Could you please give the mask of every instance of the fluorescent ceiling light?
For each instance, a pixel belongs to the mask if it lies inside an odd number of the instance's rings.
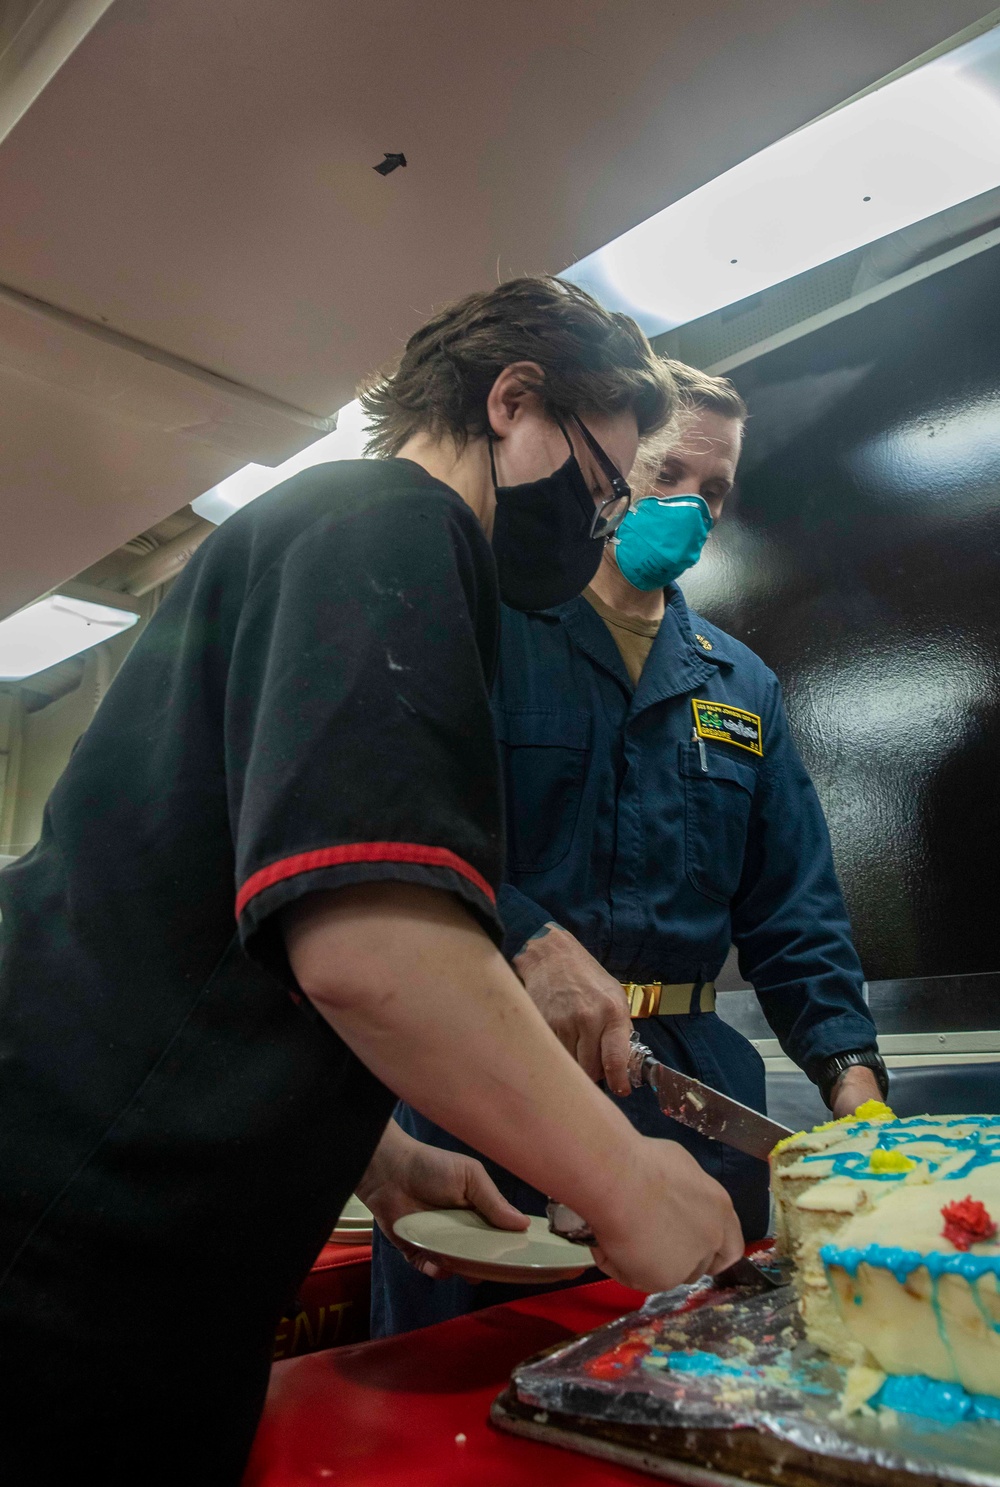
[[[801,128],[691,193],[567,270],[563,277],[588,289],[607,306],[633,314],[648,333],[654,335],[728,305],[1000,185],[1000,29],[994,29]]]
[[[632,314],[651,336],[716,310],[1000,185],[1000,28],[996,28],[823,116],[738,165],[565,271],[562,277],[590,290],[604,305]],[[251,463],[192,502],[195,512],[216,524],[303,468],[323,461],[362,457],[366,429],[359,403],[353,402],[340,411],[337,429],[274,469]]]
[[[198,515],[218,525],[262,494],[307,467],[328,461],[362,458],[368,424],[356,399],[339,411],[336,430],[313,443],[278,466],[273,468],[250,463],[194,500],[191,507]]]
[[[21,681],[132,627],[139,618],[138,612],[63,594],[55,594],[42,599],[0,622],[0,681]]]

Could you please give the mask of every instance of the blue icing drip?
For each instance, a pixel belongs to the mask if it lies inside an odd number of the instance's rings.
[[[952,1366],[957,1372],[956,1361],[948,1333],[945,1317],[940,1304],[940,1272],[931,1271],[931,1305],[939,1336]],[[969,1281],[970,1289],[975,1289],[978,1282],[978,1278]]]
[[[993,1317],[989,1314],[979,1290],[978,1283],[972,1287],[972,1294],[977,1308],[984,1322],[988,1328],[995,1332],[1000,1332],[1000,1322],[994,1321]]]
[[[888,1270],[901,1285],[913,1271],[923,1265],[934,1279],[946,1274],[959,1275],[971,1285],[984,1274],[991,1273],[1000,1279],[1000,1255],[975,1255],[970,1252],[947,1254],[940,1252],[924,1253],[899,1247],[870,1244],[864,1248],[850,1247],[841,1248],[830,1243],[821,1247],[819,1254],[825,1266],[837,1265],[854,1278],[861,1263]]]
[[[971,1394],[958,1384],[941,1382],[921,1375],[888,1376],[880,1389],[870,1400],[871,1404],[925,1417],[947,1425],[952,1425],[969,1420],[980,1419],[1000,1422],[1000,1400],[991,1396]]]
[[[669,1352],[666,1356],[668,1366],[671,1370],[693,1374],[698,1376],[719,1375],[738,1377],[744,1376],[747,1369],[727,1363],[717,1354],[700,1350]]]

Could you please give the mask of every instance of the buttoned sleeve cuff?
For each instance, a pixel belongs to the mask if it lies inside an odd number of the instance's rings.
[[[507,883],[503,883],[498,892],[496,906],[503,928],[502,952],[509,962],[522,950],[526,942],[546,924],[555,922],[552,914],[520,891]]]
[[[802,1068],[812,1082],[818,1084],[825,1060],[836,1054],[865,1049],[877,1049],[877,1037],[875,1025],[871,1019],[850,1012],[831,1017],[813,1027],[801,1040],[799,1049],[793,1045],[786,1051]]]

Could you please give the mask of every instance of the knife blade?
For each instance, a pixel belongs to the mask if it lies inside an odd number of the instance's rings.
[[[758,1290],[769,1290],[778,1289],[783,1282],[758,1265],[748,1256],[743,1256],[724,1270],[715,1274],[713,1283],[720,1288],[734,1287]]]
[[[633,1043],[629,1072],[633,1087],[645,1082],[653,1089],[662,1112],[679,1123],[754,1157],[766,1160],[778,1141],[793,1134],[791,1130],[690,1076],[678,1072],[657,1061],[648,1050],[637,1039]]]

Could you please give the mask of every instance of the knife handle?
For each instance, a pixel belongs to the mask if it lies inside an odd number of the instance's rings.
[[[633,1089],[639,1088],[646,1081],[646,1074],[647,1062],[653,1059],[652,1051],[639,1040],[637,1033],[633,1030],[631,1034],[627,1064],[629,1080]]]

